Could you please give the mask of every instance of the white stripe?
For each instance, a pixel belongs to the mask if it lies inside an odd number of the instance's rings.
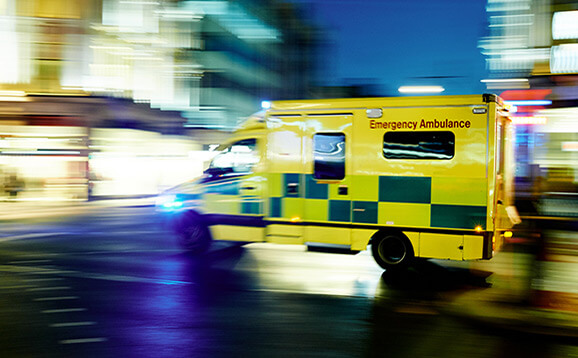
[[[72,288],[65,286],[58,286],[56,287],[49,287],[31,288],[25,290],[28,291],[43,291],[60,290],[68,290]]]
[[[79,312],[86,311],[86,308],[68,308],[66,309],[58,309],[44,310],[40,312],[48,314],[57,313],[64,313]]]
[[[41,259],[37,260],[31,260],[13,261],[7,263],[10,264],[29,264],[40,263],[44,263],[53,262],[53,260]]]
[[[77,296],[61,296],[59,297],[51,297],[37,298],[33,300],[36,301],[49,301],[66,300],[72,300],[80,298]]]
[[[61,281],[65,279],[63,278],[38,278],[36,279],[24,279],[23,282],[30,282],[28,283],[35,282],[40,282],[57,281]]]
[[[62,235],[68,233],[29,233],[31,234],[26,234],[11,236],[0,238],[0,242],[4,242],[22,239],[37,238],[42,237],[46,237]]]
[[[94,325],[97,323],[95,322],[90,321],[87,321],[83,322],[71,322],[59,323],[51,324],[50,327],[57,327],[55,328],[64,327],[70,327],[85,326]]]
[[[108,340],[105,338],[85,338],[83,339],[77,339],[63,340],[58,342],[61,344],[74,344],[91,343],[95,343],[104,342]]]

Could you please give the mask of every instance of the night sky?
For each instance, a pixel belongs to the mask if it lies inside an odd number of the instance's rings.
[[[481,37],[487,34],[486,11],[486,0],[300,0],[299,2],[309,3],[314,17],[321,26],[328,30],[326,37],[330,42],[320,60],[320,80],[326,84],[333,85],[360,84],[375,84],[381,95],[399,95],[397,88],[403,85],[441,85],[447,90],[442,94],[468,94],[484,92],[485,86],[479,81],[487,76],[485,62],[477,46]]]

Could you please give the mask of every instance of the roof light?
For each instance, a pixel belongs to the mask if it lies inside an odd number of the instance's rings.
[[[271,107],[271,102],[269,101],[262,101],[261,103],[261,107],[264,109],[270,109]]]

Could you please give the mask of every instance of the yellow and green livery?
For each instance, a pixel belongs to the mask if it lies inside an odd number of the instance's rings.
[[[499,96],[481,95],[284,101],[272,102],[269,108],[250,117],[221,148],[202,177],[164,192],[159,198],[158,209],[170,217],[184,247],[190,251],[203,252],[213,240],[294,244],[338,252],[359,252],[371,245],[372,254],[379,265],[387,269],[406,267],[415,257],[459,260],[490,259],[501,244],[501,234],[518,220],[513,203],[513,150],[511,122]]]

